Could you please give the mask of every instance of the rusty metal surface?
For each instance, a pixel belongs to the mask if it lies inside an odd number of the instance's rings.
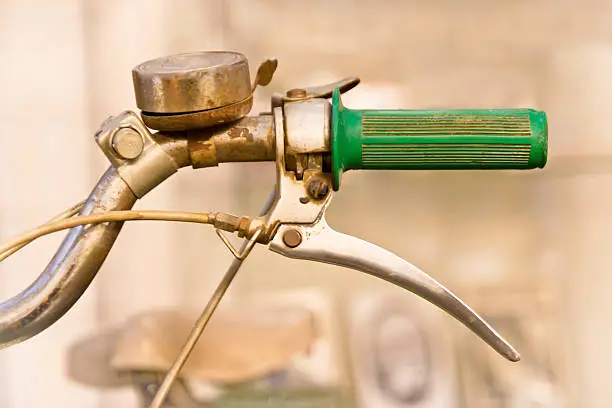
[[[234,162],[275,161],[275,139],[273,127],[273,119],[271,115],[261,115],[259,116],[247,117],[229,126],[222,126],[194,131],[188,133],[188,148],[193,168],[199,168],[215,166],[219,163]]]
[[[249,97],[251,93],[250,73],[247,59],[244,55],[234,52],[199,52],[173,55],[144,62],[133,69],[132,73],[137,105],[142,111],[161,114],[178,114],[214,109],[232,104],[243,100]]]
[[[185,131],[209,127],[221,124],[235,121],[247,115],[251,109],[253,101],[252,96],[247,96],[246,98],[238,102],[225,106],[214,109],[179,114],[165,115],[157,115],[146,112],[141,113],[142,120],[149,128],[161,131]]]
[[[124,223],[113,222],[72,228],[53,258],[38,278],[25,290],[0,304],[0,349],[21,342],[43,331],[59,319],[74,305],[90,284],[107,256]],[[84,205],[79,215],[86,215],[114,210],[129,210],[138,199],[122,178],[115,167],[110,167],[101,178]],[[161,137],[159,142],[166,154],[170,154],[179,168],[189,164],[186,140],[174,140]]]
[[[256,74],[256,78],[255,78],[252,91],[254,91],[258,85],[263,86],[267,86],[271,81],[278,66],[278,60],[275,58],[270,58],[263,61],[260,65]]]
[[[172,158],[178,169],[192,165],[190,156],[189,158],[188,143],[185,133],[171,133],[167,134],[162,132],[159,132],[152,135],[153,138],[166,154]]]
[[[12,298],[0,303],[0,347],[5,347],[32,337],[48,327],[56,321],[68,310],[72,307],[92,281],[107,255],[122,227],[122,223],[106,223],[87,227],[80,226],[71,230],[54,257],[39,277],[26,289]],[[79,214],[83,215],[119,209],[131,209],[137,198],[118,174],[115,168],[111,167],[102,177]]]
[[[95,134],[96,142],[123,179],[138,198],[142,197],[152,189],[180,169],[175,162],[158,143],[135,112],[125,111],[118,115],[112,116],[106,120]],[[142,142],[142,149],[138,156],[131,159],[124,158],[114,147],[113,141],[118,133],[127,130],[137,133]]]

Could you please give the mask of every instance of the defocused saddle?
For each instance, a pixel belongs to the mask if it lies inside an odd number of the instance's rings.
[[[294,357],[307,351],[317,338],[317,330],[314,317],[310,311],[293,307],[249,307],[248,310],[219,311],[212,319],[179,377],[185,380],[230,384],[256,379],[279,370],[288,365]],[[134,382],[126,374],[142,373],[161,374],[168,370],[179,352],[195,320],[195,316],[173,311],[156,311],[139,315],[129,319],[124,324],[78,342],[70,349],[68,369],[70,377],[77,382],[91,386],[105,388],[129,385]]]

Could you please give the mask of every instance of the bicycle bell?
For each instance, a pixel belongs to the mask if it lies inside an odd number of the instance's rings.
[[[219,52],[201,52],[172,55],[147,61],[134,68],[132,72],[137,107],[142,111],[141,116],[145,124],[152,129],[163,131],[182,131],[207,127],[238,120],[247,115],[252,106],[252,94],[254,89],[251,85],[248,61],[244,55],[236,52],[217,51]]]

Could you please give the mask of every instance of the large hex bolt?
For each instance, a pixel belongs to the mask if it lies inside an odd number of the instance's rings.
[[[112,138],[112,145],[113,149],[121,158],[130,160],[138,157],[142,153],[144,146],[144,141],[141,135],[135,130],[131,128],[123,128],[118,130]]]

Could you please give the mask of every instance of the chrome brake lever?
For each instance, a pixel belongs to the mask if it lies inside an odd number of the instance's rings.
[[[511,361],[520,361],[520,354],[473,310],[444,286],[415,266],[391,252],[369,242],[335,231],[323,218],[311,225],[283,224],[269,245],[269,249],[286,257],[332,264],[357,270],[387,281],[412,292],[442,309],[461,322],[499,353]]]
[[[325,221],[325,212],[334,194],[330,189],[321,200],[308,197],[310,185],[315,178],[327,177],[323,171],[310,178],[306,175],[299,180],[294,171],[287,171],[285,144],[288,139],[285,134],[287,124],[282,107],[276,107],[274,113],[276,140],[277,170],[277,181],[273,201],[267,213],[261,218],[263,225],[262,229],[270,250],[287,257],[337,265],[357,270],[385,280],[412,292],[442,309],[461,322],[499,353],[510,361],[520,361],[520,354],[482,318],[460,299],[436,280],[402,258],[382,248],[361,239],[335,231]]]

